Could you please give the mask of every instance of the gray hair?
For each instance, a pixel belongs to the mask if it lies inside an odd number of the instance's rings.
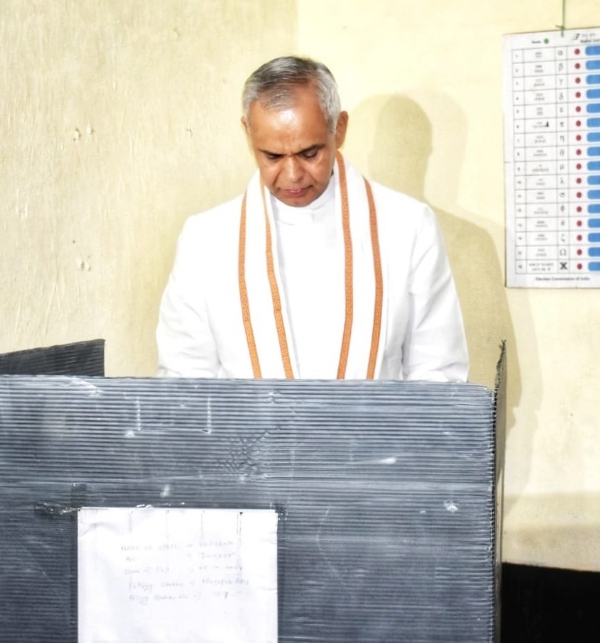
[[[323,64],[312,59],[292,56],[287,56],[274,59],[264,64],[251,74],[244,86],[242,97],[243,114],[249,125],[249,108],[255,101],[259,101],[264,108],[282,109],[293,105],[294,97],[294,91],[297,87],[314,84],[320,104],[324,114],[328,128],[333,133],[336,128],[341,109],[341,105],[336,81],[328,68]]]

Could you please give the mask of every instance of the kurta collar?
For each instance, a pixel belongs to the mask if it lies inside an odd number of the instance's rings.
[[[333,212],[335,192],[335,178],[333,174],[324,192],[314,201],[306,206],[294,207],[286,204],[277,199],[271,194],[270,199],[274,217],[277,222],[292,225],[300,225],[311,222],[317,217],[328,212]]]

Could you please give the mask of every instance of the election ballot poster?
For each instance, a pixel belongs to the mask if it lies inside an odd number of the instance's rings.
[[[78,513],[78,643],[188,643],[193,640],[208,643],[277,643],[277,512],[270,510],[246,510],[142,507],[138,508],[82,508]]]
[[[600,288],[600,28],[506,35],[504,39],[504,86],[506,223],[506,285],[510,287]]]

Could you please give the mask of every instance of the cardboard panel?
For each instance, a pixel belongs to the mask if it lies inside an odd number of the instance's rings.
[[[65,375],[104,376],[104,340],[93,340],[13,352],[0,355],[0,374],[25,375]]]
[[[76,515],[78,506],[129,507],[141,505],[191,507],[275,508],[278,512],[279,641],[375,642],[494,641],[496,631],[497,591],[495,392],[479,385],[406,382],[360,382],[165,380],[14,376],[0,378],[0,629],[7,640],[75,641],[77,624]]]

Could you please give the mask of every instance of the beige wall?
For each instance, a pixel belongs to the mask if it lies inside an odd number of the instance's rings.
[[[176,238],[185,217],[240,193],[253,167],[239,126],[239,92],[244,79],[261,61],[292,51],[324,59],[337,77],[351,124],[345,152],[368,176],[427,201],[437,211],[445,233],[463,305],[473,364],[470,380],[492,386],[500,339],[508,339],[509,379],[504,557],[508,561],[600,570],[600,445],[595,395],[599,388],[600,335],[596,330],[600,301],[597,291],[514,290],[504,288],[504,223],[502,89],[502,34],[555,28],[562,20],[562,2],[542,0],[327,0],[160,0],[83,0],[71,1],[4,0],[0,5],[0,36],[4,52],[0,60],[0,220],[1,352],[100,337],[107,339],[107,373],[112,376],[154,374],[154,330],[159,298],[171,264]],[[597,26],[597,0],[582,0],[567,7],[567,27]]]
[[[156,357],[154,338],[158,302],[172,261],[177,235],[185,216],[236,195],[243,187],[252,167],[239,122],[239,90],[250,68],[294,47],[297,29],[295,3],[287,0],[270,3],[251,0],[69,0],[1,0],[0,5],[0,161],[0,228],[2,235],[0,282],[1,352],[101,337],[106,339],[108,375],[154,374]]]
[[[325,60],[336,74],[350,119],[350,132],[345,151],[369,176],[426,200],[437,212],[444,229],[462,301],[473,364],[470,380],[492,386],[499,339],[507,338],[509,364],[504,559],[515,562],[600,570],[600,421],[595,400],[600,387],[600,335],[595,328],[600,317],[599,291],[514,290],[504,288],[504,210],[502,92],[502,34],[553,29],[562,21],[562,2],[523,0],[422,0],[416,3],[405,0],[330,0],[325,16],[315,21],[321,2],[305,0],[299,4],[299,50]],[[568,5],[567,27],[597,26],[598,20],[597,0],[582,0]]]

